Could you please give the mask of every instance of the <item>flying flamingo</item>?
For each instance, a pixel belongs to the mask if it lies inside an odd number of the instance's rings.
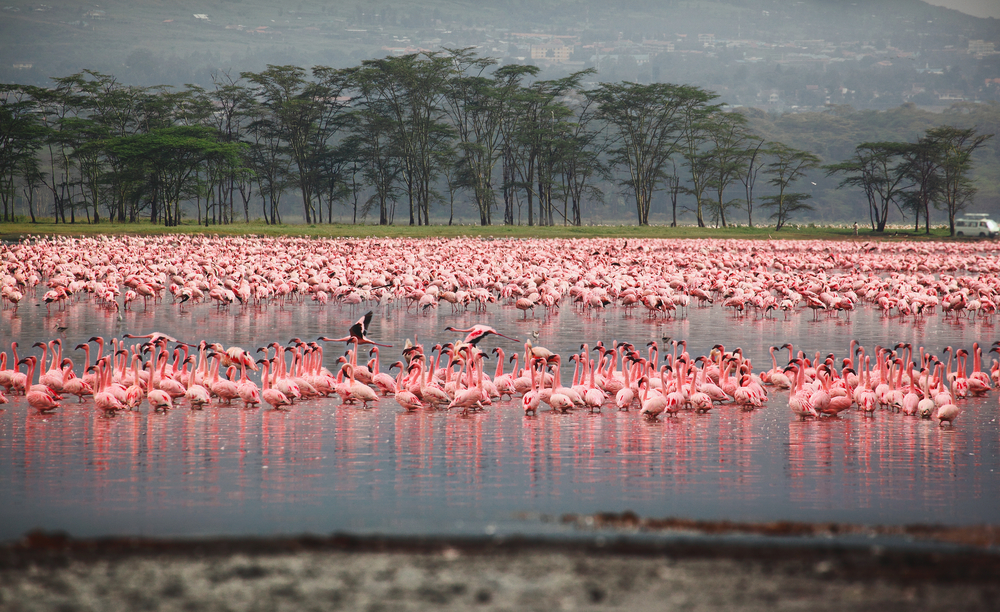
[[[343,342],[347,343],[354,342],[358,345],[361,344],[369,344],[382,347],[391,347],[392,345],[378,343],[369,339],[367,334],[373,315],[373,311],[369,311],[354,324],[349,328],[349,335],[342,338],[329,338],[322,336],[318,338],[319,341],[336,342]]]
[[[491,335],[495,335],[517,342],[521,341],[507,336],[497,331],[493,328],[485,325],[477,324],[470,328],[466,329],[461,329],[450,326],[445,328],[445,331],[450,331],[468,334],[463,341],[466,344],[476,345],[487,336]]]

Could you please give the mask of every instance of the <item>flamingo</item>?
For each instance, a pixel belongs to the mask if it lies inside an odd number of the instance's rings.
[[[261,404],[261,396],[260,391],[256,384],[249,380],[246,373],[246,365],[241,363],[241,376],[240,380],[237,384],[237,392],[239,396],[244,403],[245,408]]]
[[[625,376],[623,387],[615,394],[615,402],[620,412],[621,410],[628,411],[635,400],[635,390],[632,388],[629,376],[630,368],[624,367],[624,358],[623,360],[623,372]]]
[[[942,426],[946,423],[953,427],[954,420],[959,416],[961,409],[956,405],[952,403],[948,403],[938,408],[936,413],[934,416],[939,420],[939,426]]]
[[[345,364],[342,369],[349,373],[348,390],[350,401],[361,401],[364,408],[369,408],[368,403],[378,401],[378,395],[367,385],[356,380],[354,373],[355,369],[355,364]]]
[[[795,372],[796,383],[794,391],[790,393],[788,403],[790,410],[803,421],[809,417],[819,417],[819,413],[811,403],[811,393],[804,389],[804,385],[805,375],[801,360],[796,360],[798,361],[785,367]]]
[[[607,399],[604,391],[596,387],[595,382],[594,373],[595,369],[593,360],[589,360],[590,381],[589,385],[584,394],[583,400],[585,405],[593,411],[595,410],[599,411]]]
[[[450,326],[445,328],[446,331],[450,331],[468,334],[463,341],[466,344],[476,345],[487,336],[491,335],[495,335],[517,342],[521,341],[507,336],[486,325],[479,324],[467,329],[460,329]]]
[[[394,385],[394,398],[398,404],[408,411],[412,411],[425,406],[415,394],[407,390],[403,383],[403,378],[404,370],[402,361],[397,361],[391,365],[389,369],[398,368],[399,373]]]
[[[126,399],[123,403],[129,410],[137,409],[141,402],[144,396],[144,392],[140,382],[138,371],[138,367],[139,355],[133,355],[131,361],[131,368],[133,375],[133,384],[127,388],[125,393]]]
[[[574,403],[567,393],[568,389],[561,386],[560,375],[560,360],[557,358],[553,363],[554,370],[551,389],[546,400],[545,395],[541,396],[542,401],[546,401],[553,411],[557,410],[564,413],[575,407]]]
[[[97,379],[99,383],[98,389],[94,396],[95,407],[99,408],[106,414],[112,414],[119,410],[124,410],[126,407],[116,396],[107,389],[109,382],[109,377],[105,375],[111,372],[105,372],[106,357],[97,361]]]
[[[211,394],[217,396],[227,404],[231,404],[232,400],[240,396],[238,385],[231,380],[219,378],[218,371],[222,362],[222,357],[217,352],[214,356],[214,366],[212,370],[212,375],[209,387]]]
[[[379,361],[379,354],[378,347],[376,346],[371,349],[375,357],[372,378],[372,382],[379,390],[383,396],[394,395],[397,393],[397,386],[396,382],[391,375],[380,372]]]
[[[369,344],[382,347],[391,347],[392,345],[378,343],[369,339],[367,334],[373,315],[373,311],[369,311],[356,322],[349,330],[349,335],[342,338],[333,339],[321,336],[318,341],[355,343],[356,347],[361,344]]]
[[[82,404],[84,396],[92,396],[94,392],[92,386],[79,377],[70,378],[69,375],[73,369],[73,365],[71,360],[67,358],[63,360],[64,366],[64,376],[62,386],[63,392],[70,395],[76,395]]]
[[[650,391],[649,379],[647,376],[643,376],[640,383],[643,388],[643,394],[641,400],[641,405],[640,414],[644,417],[650,420],[657,420],[658,416],[665,410],[667,404],[667,400],[665,396],[658,392],[654,392],[654,397],[649,397],[649,389]]]
[[[267,359],[263,359],[256,362],[262,366],[262,377],[263,389],[260,394],[264,401],[271,405],[273,409],[278,410],[286,409],[292,406],[291,400],[280,391],[271,387],[268,376],[270,363]]]
[[[533,359],[528,365],[530,380],[530,389],[522,395],[521,401],[525,416],[528,416],[529,413],[537,415],[538,406],[541,402],[540,394],[536,388],[535,363]]]
[[[40,384],[30,386],[26,393],[26,399],[29,405],[40,412],[48,412],[57,408],[62,407],[57,402],[53,392],[46,385]],[[27,379],[29,383],[34,377],[35,364],[36,362],[33,356],[22,361],[27,361],[28,368]]]
[[[707,394],[698,390],[698,386],[699,378],[703,378],[704,374],[704,367],[696,370],[695,374],[691,379],[688,397],[688,403],[697,413],[705,413],[711,410],[713,406],[712,398]]]
[[[190,404],[192,409],[201,409],[206,405],[211,403],[211,397],[209,391],[195,380],[195,368],[192,367],[188,376],[188,384],[184,396]],[[193,364],[194,358],[190,357],[184,361],[186,365],[189,361]]]
[[[476,386],[470,386],[456,393],[454,399],[449,403],[448,408],[458,407],[462,409],[462,414],[467,415],[470,410],[478,409],[483,409],[484,394],[482,372],[482,367],[476,368],[476,361],[478,356],[474,357],[470,354],[465,364],[466,371],[471,375],[471,369],[477,369],[477,382]],[[486,401],[489,401],[487,396]]]

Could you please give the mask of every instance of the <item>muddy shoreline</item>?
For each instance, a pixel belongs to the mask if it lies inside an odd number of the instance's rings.
[[[396,537],[337,534],[326,536],[179,539],[123,538],[76,539],[64,535],[34,532],[15,542],[0,545],[0,610],[210,609],[346,609],[419,610],[423,609],[540,610],[565,609],[809,609],[813,610],[864,609],[984,610],[1000,608],[1000,554],[993,548],[947,546],[924,548],[850,544],[834,538],[784,541],[699,538],[651,541],[625,537],[588,536],[565,539],[510,537]]]

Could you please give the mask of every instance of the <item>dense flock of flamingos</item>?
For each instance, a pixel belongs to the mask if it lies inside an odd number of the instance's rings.
[[[676,317],[689,307],[724,308],[737,317],[848,317],[854,309],[877,309],[882,317],[972,319],[996,315],[1000,263],[990,243],[933,243],[590,239],[569,240],[391,239],[226,238],[172,235],[157,237],[31,238],[0,246],[0,296],[11,317],[24,303],[43,304],[49,311],[82,306],[112,310],[190,307],[208,301],[221,310],[300,307],[303,300],[365,308],[398,307],[417,312],[439,308],[487,312],[493,302],[535,316],[536,308],[644,310],[648,317]],[[190,345],[160,333],[106,339],[98,337],[72,348],[50,338],[0,353],[0,387],[42,412],[56,410],[71,395],[110,415],[146,404],[153,410],[234,403],[290,410],[296,402],[336,395],[344,402],[367,407],[390,395],[405,410],[451,409],[465,415],[491,405],[535,415],[544,410],[634,410],[650,420],[729,406],[751,411],[766,406],[774,389],[788,390],[788,408],[798,418],[828,418],[852,409],[869,417],[882,410],[954,424],[964,397],[988,393],[1000,380],[997,360],[984,370],[982,346],[946,350],[946,362],[934,350],[902,344],[868,350],[852,341],[850,355],[806,355],[789,345],[771,347],[771,367],[757,368],[739,352],[717,345],[708,355],[690,356],[684,342],[629,344],[591,339],[572,355],[560,355],[482,324],[463,329],[445,328],[449,336],[433,346],[369,337],[371,310],[339,338],[298,339],[246,349],[201,341]],[[345,342],[350,351],[337,358],[336,374],[324,367],[324,346]],[[487,341],[496,335],[525,345],[510,357]],[[400,357],[384,371],[380,353],[393,345]],[[564,386],[562,372],[573,365],[573,381]],[[497,360],[491,376],[483,359]]]

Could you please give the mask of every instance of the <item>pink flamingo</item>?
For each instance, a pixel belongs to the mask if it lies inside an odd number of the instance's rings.
[[[240,396],[237,384],[230,380],[226,379],[220,379],[218,373],[222,360],[220,355],[217,352],[214,356],[214,365],[209,386],[210,392],[218,397],[227,404],[231,404],[232,400]]]
[[[125,410],[125,405],[112,393],[107,388],[109,380],[106,370],[107,357],[97,360],[97,377],[99,384],[97,391],[94,396],[95,407],[99,408],[106,414],[113,414],[116,410]]]
[[[463,341],[466,344],[475,345],[489,335],[495,335],[517,342],[521,341],[507,336],[497,331],[493,328],[485,325],[477,324],[470,328],[466,329],[461,329],[450,326],[445,328],[446,331],[450,331],[468,334]]]
[[[263,389],[261,392],[261,397],[276,410],[286,409],[292,405],[291,400],[280,391],[271,387],[268,376],[270,363],[267,359],[256,362],[262,365],[262,373]]]
[[[394,394],[395,401],[402,407],[408,411],[412,411],[425,406],[423,404],[416,395],[406,389],[403,380],[404,370],[402,361],[398,361],[391,365],[389,369],[399,368],[399,372],[394,386],[396,390]]]
[[[41,412],[48,412],[60,406],[47,386],[40,384],[31,386],[26,394],[26,398],[29,405]],[[27,380],[30,382],[34,377],[35,365],[36,361],[34,357],[26,358],[28,366]]]
[[[211,397],[209,392],[206,388],[195,381],[195,370],[192,366],[188,376],[188,385],[184,395],[191,405],[192,409],[201,409],[206,405],[211,403]],[[193,364],[194,359],[192,355],[184,361],[186,366],[189,362]]]
[[[537,415],[537,412],[541,399],[538,391],[536,387],[535,364],[533,360],[529,365],[530,389],[522,395],[521,401],[525,416],[528,416],[529,413]]]
[[[63,359],[64,367],[64,375],[62,387],[64,393],[77,396],[81,404],[85,395],[92,396],[94,392],[92,386],[79,377],[70,378],[69,375],[73,368],[72,362],[69,358]]]
[[[337,342],[347,342],[345,343],[355,342],[356,346],[362,344],[369,344],[382,347],[390,347],[393,345],[378,343],[369,339],[367,334],[373,315],[373,311],[369,311],[354,324],[349,330],[349,335],[342,338],[333,339],[325,337],[319,337],[318,341]]]
[[[248,407],[259,405],[262,399],[259,389],[256,384],[249,380],[246,373],[246,366],[241,363],[241,377],[237,387],[237,392],[244,403],[244,407]]]

